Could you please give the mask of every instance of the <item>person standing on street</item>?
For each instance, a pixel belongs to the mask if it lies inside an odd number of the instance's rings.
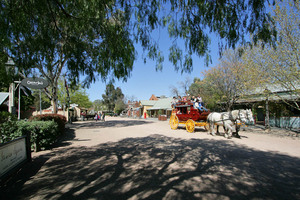
[[[105,121],[105,113],[103,113],[102,118],[103,121]]]

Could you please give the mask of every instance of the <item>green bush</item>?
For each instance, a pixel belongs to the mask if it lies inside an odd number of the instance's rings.
[[[67,121],[65,116],[57,114],[42,114],[44,115],[39,115],[33,116],[28,120],[31,121],[52,121],[52,120],[57,123],[58,127],[58,130],[60,134],[63,134],[65,130],[65,125]]]
[[[11,113],[3,111],[1,111],[0,114],[0,124],[1,124],[8,121],[15,121],[17,120],[16,116],[11,114]]]
[[[14,135],[14,131],[15,132],[17,128],[16,121],[16,117],[11,114],[12,113],[4,112],[0,112],[0,143],[4,143],[16,138]]]
[[[52,121],[30,121],[32,122],[26,121],[21,121],[17,122],[17,129],[14,133],[14,137],[19,137],[26,134],[30,134],[31,138],[31,143],[36,147],[34,147],[37,152],[41,149],[46,149],[50,147],[56,141],[60,134],[58,130],[58,126],[56,122]]]
[[[42,149],[46,149],[50,147],[53,143],[55,143],[59,136],[60,136],[60,132],[59,132],[57,123],[53,121],[30,121],[32,122],[21,120],[23,121],[12,121],[8,120],[0,125],[0,135],[1,133],[0,143],[3,143],[8,142],[22,136],[22,135],[26,135],[29,134],[31,138],[31,145],[33,150],[34,148],[37,152],[38,151]]]

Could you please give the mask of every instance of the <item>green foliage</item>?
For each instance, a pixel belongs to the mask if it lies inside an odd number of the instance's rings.
[[[158,115],[162,115],[163,113],[163,111],[162,110],[158,110]]]
[[[42,90],[41,95],[41,106],[42,110],[50,107],[51,105],[50,99],[46,96],[46,95]],[[34,101],[33,103],[35,108],[39,111],[40,109],[40,91],[38,90],[33,90]]]
[[[278,95],[277,97],[281,99],[285,103],[291,107],[300,111],[300,105],[298,100],[300,97],[299,87],[300,77],[300,22],[300,5],[299,1],[292,1],[284,0],[282,1],[277,1],[275,6],[269,7],[272,11],[273,17],[275,23],[274,27],[278,33],[278,39],[275,43],[276,48],[270,45],[266,45],[262,42],[259,43],[260,45],[256,47],[245,47],[243,57],[242,57],[248,70],[254,77],[253,85],[255,84],[262,88],[278,88],[285,92],[287,95],[282,96]]]
[[[134,43],[139,43],[146,52],[145,55],[152,60],[156,60],[156,69],[161,70],[164,59],[159,48],[159,41],[155,41],[151,35],[154,30],[162,26],[168,27],[169,35],[174,41],[170,48],[169,60],[173,63],[176,71],[187,72],[192,71],[192,54],[203,57],[208,65],[210,58],[210,51],[209,47],[210,41],[209,34],[214,31],[221,40],[220,48],[225,47],[234,47],[239,42],[246,43],[245,36],[253,33],[256,42],[259,38],[268,41],[276,33],[269,24],[271,20],[265,10],[265,0],[245,1],[241,0],[216,2],[209,0],[199,1],[193,0],[189,1],[175,0],[170,1],[160,0],[146,0],[120,1],[110,0],[99,3],[95,0],[67,1],[50,0],[46,2],[38,0],[24,1],[13,1],[1,0],[0,25],[0,53],[5,54],[2,63],[8,57],[12,58],[18,68],[24,75],[37,73],[49,81],[50,85],[48,93],[54,106],[57,102],[57,84],[62,72],[66,72],[69,80],[75,85],[79,82],[80,75],[84,75],[84,86],[91,84],[99,77],[103,80],[111,77],[126,81],[130,75],[136,55]],[[186,53],[176,44],[179,37],[184,40]]]
[[[81,107],[85,108],[89,108],[92,107],[92,103],[89,99],[88,95],[84,89],[80,88],[79,90],[72,90],[71,88],[70,93],[71,93],[70,97],[70,101],[71,105],[73,103],[77,104]]]
[[[26,121],[24,120],[20,121],[16,121],[16,118],[7,112],[0,112],[0,143],[8,142],[19,137],[23,135],[29,134],[31,137],[31,143],[35,146],[36,150],[44,149],[47,148],[55,142],[60,135],[64,133],[65,124],[67,119],[63,116],[55,114],[43,115],[32,117],[30,121]]]
[[[117,101],[124,98],[124,95],[119,87],[115,88],[112,82],[110,82],[106,87],[105,94],[102,95],[103,100],[103,104],[107,106],[109,111],[113,111],[115,107]]]
[[[124,110],[126,109],[126,105],[122,99],[118,99],[115,104],[114,112],[118,115]]]
[[[210,109],[211,110],[217,110],[218,106],[217,107],[217,103],[220,99],[220,97],[216,91],[214,87],[212,87],[210,83],[211,81],[206,78],[208,77],[206,77],[202,80],[201,80],[197,78],[194,79],[194,81],[189,88],[189,91],[188,91],[191,96],[195,96],[200,95],[204,103],[205,103],[205,107]]]
[[[8,121],[15,121],[17,120],[16,116],[11,114],[11,113],[3,111],[0,111],[0,124],[1,124]]]
[[[65,131],[65,125],[67,121],[65,116],[57,114],[42,114],[44,115],[39,115],[33,116],[28,120],[31,121],[55,121],[53,122],[57,123],[58,127],[58,132],[59,134],[63,134]]]
[[[17,128],[16,124],[16,120],[17,120],[15,116],[7,112],[2,111],[1,113],[0,111],[0,143],[4,143],[5,142],[10,141],[11,137],[13,138],[17,138],[12,134],[14,134]]]
[[[11,83],[16,80],[20,80],[21,78],[15,72],[14,66],[10,66],[6,65],[6,64],[8,60],[7,54],[1,51],[1,42],[0,45],[0,91],[3,92],[7,92],[9,91],[9,87]],[[1,35],[0,37],[1,39]]]
[[[26,121],[20,121],[16,123],[18,127],[17,131],[14,134],[14,136],[19,136],[27,134],[30,134],[31,138],[31,143],[36,146],[35,147],[38,152],[40,149],[46,149],[50,147],[58,138],[60,135],[57,123],[53,121],[30,121],[32,122]]]
[[[105,105],[103,103],[103,101],[102,101],[98,99],[94,101],[93,104],[93,108],[96,112],[97,111],[107,110]]]
[[[48,148],[56,141],[60,134],[59,133],[58,126],[56,122],[52,121],[35,121],[31,122],[22,120],[23,121],[8,121],[1,124],[0,125],[1,140],[0,143],[3,143],[8,142],[22,136],[23,135],[29,134],[31,139],[32,148],[38,148],[35,150],[38,150]]]

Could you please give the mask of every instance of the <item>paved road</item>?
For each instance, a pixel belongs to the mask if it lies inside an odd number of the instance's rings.
[[[183,127],[177,130],[171,130],[167,122],[144,120],[135,120],[119,118],[107,118],[107,122],[79,122],[72,124],[66,137],[54,149],[34,154],[34,159],[12,180],[12,184],[1,193],[1,199],[300,199],[300,140],[289,137],[279,137],[266,134],[259,128],[252,127],[241,133],[241,139],[235,138],[228,140],[221,136],[214,137],[207,134],[202,128],[198,128],[195,133],[187,133]]]

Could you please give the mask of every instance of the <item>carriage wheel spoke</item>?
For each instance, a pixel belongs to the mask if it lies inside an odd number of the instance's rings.
[[[191,133],[194,132],[195,128],[195,122],[191,119],[189,119],[186,123],[186,130]]]

